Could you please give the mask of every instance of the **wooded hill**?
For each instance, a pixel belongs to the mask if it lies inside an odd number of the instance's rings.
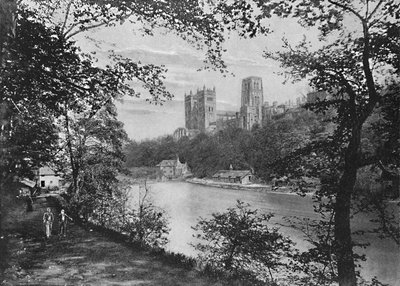
[[[295,150],[304,146],[310,142],[328,134],[332,131],[333,125],[330,121],[331,115],[319,115],[302,108],[292,116],[284,116],[266,121],[262,127],[255,125],[251,131],[228,125],[225,129],[212,133],[203,133],[191,138],[186,137],[176,140],[170,135],[139,142],[131,140],[125,147],[126,161],[127,167],[153,167],[163,160],[168,159],[176,159],[178,155],[181,162],[187,162],[194,176],[202,178],[211,176],[220,169],[228,169],[231,164],[234,169],[251,169],[261,181],[269,181],[275,171],[274,164]]]

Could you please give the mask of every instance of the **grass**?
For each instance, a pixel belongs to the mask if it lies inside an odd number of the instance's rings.
[[[127,242],[124,236],[115,232],[93,227],[86,228],[78,225],[70,225],[67,238],[59,237],[55,234],[48,240],[44,239],[41,222],[41,218],[46,205],[39,206],[34,204],[34,212],[27,212],[23,210],[14,213],[9,219],[18,223],[8,225],[6,238],[1,239],[2,248],[9,250],[1,255],[4,263],[0,279],[0,285],[167,285],[232,285],[227,282],[221,282],[198,271],[195,266],[195,261],[183,255],[145,249]],[[54,233],[58,229],[54,226]]]

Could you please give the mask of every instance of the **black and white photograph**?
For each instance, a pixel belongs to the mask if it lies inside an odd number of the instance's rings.
[[[142,285],[159,286],[400,286],[400,2],[396,0],[0,0],[0,285],[119,286]]]

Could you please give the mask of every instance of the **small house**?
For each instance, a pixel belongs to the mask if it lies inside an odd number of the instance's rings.
[[[57,187],[57,189],[60,185],[60,180],[61,180],[60,176],[49,167],[45,166],[46,167],[41,167],[36,170],[35,173],[35,177],[37,186],[43,189],[45,188],[50,189]]]
[[[212,178],[217,181],[228,183],[232,183],[247,184],[251,183],[253,176],[250,170],[221,170],[214,174]]]
[[[156,166],[160,168],[162,179],[168,179],[177,178],[182,176],[186,174],[188,170],[187,168],[187,164],[185,163],[181,163],[179,159],[178,157],[177,159],[173,160],[163,160]]]

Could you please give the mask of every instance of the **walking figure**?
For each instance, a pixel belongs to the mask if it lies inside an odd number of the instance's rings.
[[[43,225],[44,223],[46,237],[49,238],[51,234],[52,230],[52,226],[54,218],[53,213],[52,213],[50,208],[47,208],[47,209],[43,216]]]
[[[72,222],[72,218],[70,217],[65,213],[64,209],[62,209],[60,214],[59,215],[59,219],[60,231],[59,235],[61,236],[61,235],[65,237],[66,236],[67,226],[67,219],[70,219]]]

